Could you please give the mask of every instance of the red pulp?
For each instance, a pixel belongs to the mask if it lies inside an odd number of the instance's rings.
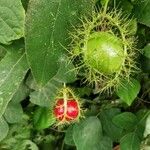
[[[58,99],[54,107],[54,114],[57,119],[61,121],[64,120],[70,121],[73,120],[77,119],[79,114],[79,106],[77,101],[73,99],[67,100],[66,106],[64,103],[64,99]]]

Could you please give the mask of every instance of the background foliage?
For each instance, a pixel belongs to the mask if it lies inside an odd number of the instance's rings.
[[[39,150],[64,150],[114,150],[149,150],[150,148],[150,57],[150,0],[109,0],[109,9],[117,8],[121,9],[124,14],[135,19],[131,27],[137,39],[137,47],[140,51],[138,62],[141,72],[133,79],[129,83],[124,80],[124,87],[119,87],[118,91],[111,96],[106,93],[96,94],[94,88],[81,83],[81,79],[79,78],[74,70],[74,66],[69,60],[67,50],[71,41],[69,33],[73,31],[73,26],[80,26],[82,17],[91,15],[96,6],[100,8],[107,0],[53,0],[0,0],[0,149],[5,150]],[[53,126],[56,121],[51,112],[57,91],[62,87],[64,82],[71,87],[82,101],[85,112],[85,117],[80,120],[80,122],[72,124],[68,126],[60,127]]]

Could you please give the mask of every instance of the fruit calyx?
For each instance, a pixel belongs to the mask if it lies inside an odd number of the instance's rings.
[[[130,19],[122,14],[122,12],[117,10],[107,11],[103,9],[97,12],[93,12],[92,16],[84,19],[80,28],[76,28],[75,32],[71,34],[72,36],[72,52],[70,53],[70,57],[76,68],[76,69],[87,83],[91,85],[95,86],[95,93],[100,93],[105,91],[111,93],[115,91],[120,86],[122,79],[130,80],[130,78],[136,74],[139,70],[136,59],[137,59],[139,53],[136,48],[136,40],[131,29],[131,25],[134,19]]]
[[[55,104],[53,108],[53,112],[54,116],[58,122],[58,124],[66,124],[78,121],[81,113],[80,112],[80,107],[81,107],[79,102],[77,98],[75,97],[73,93],[70,89],[71,88],[68,88],[64,87],[59,93],[57,97],[56,98]]]
[[[73,99],[67,100],[67,104],[65,105],[64,106],[64,102],[65,104],[64,99],[58,99],[55,106],[54,111],[55,116],[58,120],[62,121],[66,120],[67,121],[76,120],[78,117],[79,113],[79,109],[80,109],[78,104],[76,100]]]

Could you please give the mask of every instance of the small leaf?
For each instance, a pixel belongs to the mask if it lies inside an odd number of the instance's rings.
[[[9,129],[9,127],[7,123],[2,116],[0,119],[0,141],[1,141],[7,136]]]
[[[5,111],[4,116],[8,123],[17,123],[21,121],[23,116],[23,110],[21,104],[18,103],[17,105],[15,102],[15,104],[11,102],[10,102],[7,107]]]
[[[17,148],[19,149],[26,150],[26,148],[27,146],[29,150],[39,150],[38,146],[30,140],[23,140],[21,145],[19,145],[21,146]]]
[[[0,44],[0,62],[1,60],[5,55],[6,53],[6,49],[2,46]]]
[[[141,142],[138,137],[135,133],[129,133],[126,135],[122,138],[121,137],[120,146],[121,150],[140,150],[140,146]]]
[[[136,115],[138,119],[138,122],[136,126],[135,127],[135,132],[142,141],[144,133],[146,122],[146,120],[148,116],[150,113],[150,111],[146,109],[140,109],[137,113]]]
[[[73,134],[73,138],[76,146],[78,150],[90,150],[94,148],[94,150],[99,150],[100,144],[101,144],[102,134],[102,128],[100,120],[96,117],[90,117],[75,125],[74,127]]]
[[[143,51],[143,55],[141,57],[141,62],[142,70],[145,72],[150,73],[150,43],[149,43],[144,47]]]
[[[112,150],[113,148],[113,143],[111,139],[109,137],[105,136],[103,137],[102,138],[100,142],[99,150]]]
[[[146,136],[150,135],[150,113],[149,116],[147,118],[145,128],[144,137],[148,137]]]
[[[7,44],[8,44],[13,40],[19,39],[20,38],[24,36],[24,28],[25,12],[22,5],[21,0],[0,0],[0,26],[1,28],[0,33],[1,31],[0,38],[0,43]]]
[[[65,136],[64,140],[65,144],[75,146],[75,144],[73,138],[73,127],[75,126],[71,125],[68,127],[66,134],[65,132]]]
[[[41,86],[45,85],[51,78],[55,76],[58,71],[61,64],[61,59],[62,55],[66,54],[67,51],[65,50],[70,42],[69,38],[69,34],[68,34],[73,25],[79,24],[80,20],[79,22],[80,15],[84,15],[90,13],[92,8],[93,8],[94,1],[92,0],[85,1],[85,0],[76,1],[64,0],[57,1],[51,0],[40,0],[34,1],[36,0],[31,0],[29,3],[26,20],[26,27],[25,25],[26,33],[25,39],[26,43],[26,50],[29,63],[34,77],[37,83]]]
[[[54,124],[56,120],[55,119],[53,115],[52,114],[50,109],[46,108],[39,107],[34,113],[33,120],[34,126],[37,130],[41,130],[49,127],[53,124]]]
[[[147,44],[144,48],[144,56],[150,59],[150,44]]]
[[[18,89],[14,95],[11,101],[13,104],[17,104],[24,100],[29,94],[30,93],[30,89],[23,83],[21,83]]]
[[[113,123],[117,125],[118,127],[128,130],[133,130],[136,125],[138,122],[138,120],[136,116],[132,113],[128,112],[123,112],[125,113],[122,113],[118,115],[117,114],[114,118],[113,116]]]
[[[137,1],[136,5],[134,7],[134,11],[135,15],[138,19],[138,23],[139,22],[150,27],[150,20],[149,15],[150,5],[150,1],[148,0],[139,0],[141,1]]]
[[[139,92],[141,87],[139,81],[135,80],[136,79],[132,79],[129,81],[122,81],[122,83],[118,89],[116,93],[117,93],[117,94],[121,99],[123,101],[130,106],[137,96]]]
[[[23,51],[21,50],[16,51],[11,53],[9,51],[7,54],[2,60],[0,63],[0,98],[0,117],[2,116],[5,111],[6,108],[8,104],[11,100],[14,95],[18,89],[28,69],[28,67],[26,59],[25,53],[21,52]]]
[[[105,136],[106,135],[112,139],[112,140],[117,142],[120,138],[121,138],[123,129],[121,128],[120,128],[114,124],[112,120],[114,116],[115,116],[121,113],[120,111],[121,110],[116,108],[112,108],[108,110],[103,110],[100,114],[100,118],[102,125]]]

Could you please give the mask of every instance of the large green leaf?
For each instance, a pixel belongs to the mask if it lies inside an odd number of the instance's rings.
[[[140,146],[141,142],[138,137],[135,133],[130,133],[126,135],[121,139],[120,146],[120,150],[140,150]]]
[[[137,1],[136,5],[133,7],[135,8],[134,11],[135,15],[138,19],[139,22],[150,27],[150,16],[149,18],[150,14],[150,10],[149,12],[150,8],[150,1],[148,0],[141,0]]]
[[[4,139],[7,135],[9,130],[9,127],[6,121],[5,121],[3,117],[1,117],[0,120],[0,141]]]
[[[24,36],[24,28],[25,12],[22,5],[21,0],[0,0],[0,43],[7,44],[8,44],[13,40],[18,39]]]
[[[95,117],[90,117],[85,120],[80,122],[80,123],[75,125],[74,128],[73,133],[73,137],[75,144],[77,148],[77,150],[100,150],[100,148],[99,148],[101,143],[102,135],[102,127],[99,119]]]
[[[22,52],[22,50],[17,50],[13,53],[12,51],[12,53],[8,52],[7,54],[0,63],[0,98],[0,117],[2,116],[5,111],[6,108],[8,104],[18,89],[20,84],[22,81],[28,69],[27,61],[26,60],[25,53]]]
[[[121,99],[123,101],[130,106],[137,96],[139,92],[141,87],[139,81],[132,78],[130,81],[125,81],[127,80],[122,81],[122,83],[118,89],[117,92],[117,94]]]
[[[138,119],[137,118],[133,113],[129,112],[123,112],[125,113],[120,113],[122,114],[117,115],[114,117],[113,118],[113,123],[117,125],[118,127],[128,130],[133,130],[137,123],[138,123]]]
[[[34,1],[36,0],[31,0],[28,8],[26,20],[26,41],[26,48],[28,60],[34,77],[39,85],[45,85],[57,72],[60,66],[61,62],[62,55],[66,53],[67,51],[65,50],[70,42],[68,33],[71,27],[75,25],[79,22],[79,19],[80,15],[91,12],[91,10],[93,6],[94,1],[92,0],[87,0],[89,1],[83,0],[78,1],[74,0],[55,0],[57,1],[51,0],[40,0]]]

